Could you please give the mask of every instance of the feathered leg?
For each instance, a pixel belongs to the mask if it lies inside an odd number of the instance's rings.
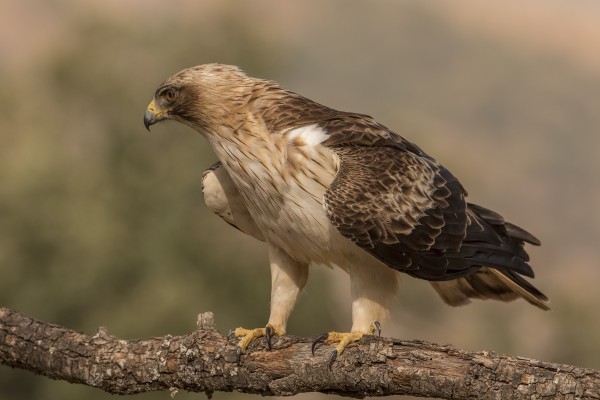
[[[305,285],[308,277],[308,265],[299,262],[293,259],[286,253],[282,250],[273,246],[269,246],[269,254],[271,270],[271,278],[272,282],[270,315],[268,323],[265,328],[250,329],[236,328],[233,332],[234,335],[241,338],[238,344],[238,354],[246,350],[251,341],[255,338],[265,336],[267,337],[267,347],[271,349],[271,337],[275,335],[280,336],[285,334],[288,319],[296,303],[298,296]]]
[[[338,343],[330,356],[330,366],[343,351],[348,344],[358,341],[366,334],[381,333],[381,323],[387,318],[391,304],[398,290],[399,285],[397,272],[378,262],[371,265],[348,269],[351,281],[352,305],[352,318],[353,322],[351,332],[329,332],[318,337],[313,344],[313,353],[316,345],[322,341],[328,344]]]

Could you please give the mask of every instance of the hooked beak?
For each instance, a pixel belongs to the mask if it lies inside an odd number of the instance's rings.
[[[148,106],[144,114],[144,124],[147,130],[150,131],[150,126],[166,118],[167,118],[167,110],[157,109],[154,99]]]

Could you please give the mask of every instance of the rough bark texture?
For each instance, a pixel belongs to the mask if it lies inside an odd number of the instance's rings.
[[[368,337],[347,348],[329,370],[328,366],[329,346],[321,346],[313,358],[311,354],[311,339],[288,336],[273,339],[273,351],[267,351],[262,341],[252,344],[247,355],[243,355],[240,366],[236,364],[235,340],[230,341],[216,330],[212,313],[199,314],[197,330],[185,336],[169,336],[140,340],[122,340],[110,335],[102,328],[93,337],[58,326],[37,321],[7,308],[0,308],[0,364],[26,369],[52,378],[97,387],[111,393],[127,394],[157,390],[182,390],[198,392],[236,391],[266,395],[290,395],[312,391],[355,397],[401,394],[452,399],[600,399],[600,371],[484,352],[468,352],[449,346],[441,346],[420,341],[406,341],[387,338]]]

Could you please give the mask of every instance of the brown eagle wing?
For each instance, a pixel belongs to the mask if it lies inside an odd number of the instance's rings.
[[[445,280],[469,274],[479,266],[462,265],[457,269],[449,268],[447,253],[457,253],[466,235],[468,219],[466,209],[465,190],[453,175],[414,145],[365,116],[352,114],[329,120],[321,124],[331,136],[323,144],[332,148],[341,161],[336,177],[324,195],[324,204],[328,217],[341,234],[392,268],[423,279],[434,280]]]

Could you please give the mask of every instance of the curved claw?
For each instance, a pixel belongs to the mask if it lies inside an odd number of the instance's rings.
[[[379,337],[381,337],[381,333],[382,329],[381,323],[379,321],[375,321],[373,324],[377,331]]]
[[[332,370],[332,367],[334,363],[338,356],[338,352],[336,348],[335,350],[332,351],[329,357],[329,361],[328,364],[329,370]]]
[[[227,335],[228,340],[229,339],[233,337],[235,333],[235,329],[233,328],[231,329],[230,329]]]
[[[268,350],[270,351],[272,350],[271,339],[272,341],[273,330],[271,326],[267,325],[265,328],[265,337]]]
[[[312,356],[316,355],[315,354],[315,349],[318,344],[324,342],[327,338],[329,334],[328,333],[324,333],[320,335],[313,341],[311,348]]]
[[[240,366],[241,362],[242,348],[240,346],[236,346],[236,363],[238,367]]]

